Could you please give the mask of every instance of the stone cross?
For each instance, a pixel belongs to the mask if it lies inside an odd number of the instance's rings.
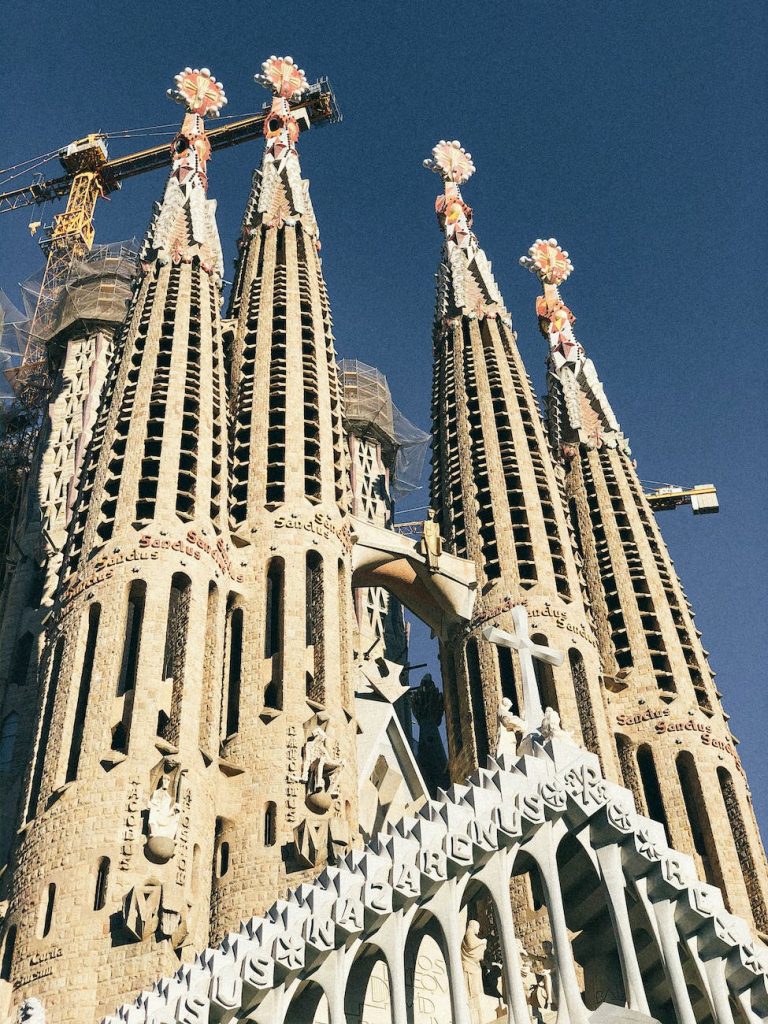
[[[511,634],[494,626],[485,627],[482,632],[483,637],[491,643],[517,650],[521,666],[523,697],[523,714],[528,734],[538,730],[542,720],[544,711],[542,707],[537,684],[533,658],[551,665],[562,666],[564,659],[563,653],[548,647],[534,643],[529,637],[528,618],[525,606],[516,604],[512,609],[512,617],[516,634]]]

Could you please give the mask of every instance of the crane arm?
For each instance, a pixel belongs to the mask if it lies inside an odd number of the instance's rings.
[[[116,190],[122,180],[168,165],[168,142],[133,154],[107,161],[99,168],[99,176],[106,192]],[[31,205],[43,203],[68,195],[75,174],[68,174],[58,178],[33,184],[0,194],[0,214]],[[315,125],[339,122],[341,118],[334,95],[327,78],[322,78],[305,93],[300,101],[290,106],[292,110],[306,109],[309,123]],[[212,150],[219,150],[258,138],[262,135],[266,111],[207,131]]]

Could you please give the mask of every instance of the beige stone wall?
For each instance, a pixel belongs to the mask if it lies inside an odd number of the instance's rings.
[[[514,695],[519,706],[522,695],[516,657],[510,673],[497,649],[482,639],[481,628],[492,624],[511,631],[511,605],[524,602],[528,611],[532,634],[544,636],[549,644],[566,654],[565,666],[554,670],[544,702],[558,706],[564,726],[598,754],[608,777],[619,778],[611,735],[602,708],[600,654],[569,529],[558,471],[553,464],[533,392],[517,350],[513,331],[500,319],[463,317],[441,328],[437,336],[433,404],[433,430],[437,443],[432,482],[433,503],[439,508],[444,537],[455,553],[475,560],[480,584],[472,623],[443,648],[441,659],[446,696],[451,775],[461,780],[496,747],[496,712],[502,695]],[[575,685],[569,654],[583,665]],[[477,658],[474,683],[471,659]]]
[[[582,448],[581,456],[569,464],[567,487],[579,519],[585,568],[602,645],[609,636],[612,650],[607,652],[620,673],[620,687],[605,694],[605,713],[621,757],[623,782],[635,792],[639,808],[665,820],[672,845],[694,856],[703,875],[723,889],[730,910],[751,920],[763,934],[768,926],[768,877],[764,850],[754,816],[748,785],[693,616],[660,531],[629,457],[617,447],[598,450]],[[658,779],[658,799],[648,795],[655,787],[653,775]]]

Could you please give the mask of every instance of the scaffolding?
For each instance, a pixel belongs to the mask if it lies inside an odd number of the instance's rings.
[[[133,240],[95,247],[87,255],[73,263],[54,293],[45,300],[45,316],[40,315],[40,294],[46,282],[46,271],[35,273],[20,285],[24,311],[20,311],[0,291],[0,554],[5,556],[0,562],[0,582],[3,578],[9,556],[8,545],[18,499],[32,463],[47,404],[51,397],[50,384],[63,355],[67,339],[75,325],[85,325],[87,330],[123,322],[135,278],[138,244]],[[47,356],[44,362],[24,363],[24,355],[31,350],[43,351]]]
[[[339,366],[344,397],[344,418],[347,425],[373,436],[381,443],[385,458],[394,458],[394,471],[391,486],[393,498],[400,498],[419,489],[430,435],[411,423],[393,403],[386,376],[376,368],[356,360],[346,359],[340,361]]]

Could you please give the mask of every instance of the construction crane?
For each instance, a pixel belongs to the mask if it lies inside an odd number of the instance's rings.
[[[666,484],[646,492],[646,497],[654,511],[674,509],[683,505],[690,505],[694,515],[718,513],[720,508],[715,486],[711,484],[696,485],[691,487],[685,487]]]
[[[40,180],[0,194],[0,215],[66,197],[66,209],[53,217],[53,225],[40,244],[47,258],[35,309],[26,331],[27,339],[20,365],[5,372],[16,396],[13,405],[4,409],[0,428],[0,560],[6,551],[11,517],[20,488],[30,464],[52,385],[47,345],[56,310],[58,298],[73,265],[91,251],[94,240],[94,216],[97,200],[121,188],[123,181],[169,164],[169,143],[110,160],[106,136],[98,133],[79,138],[57,153],[65,173],[48,181]],[[330,82],[324,76],[302,94],[301,98],[290,104],[300,129],[340,122],[341,116]],[[207,131],[207,137],[213,152],[261,137],[269,108],[264,111]],[[0,580],[5,564],[0,561]]]
[[[94,238],[94,214],[97,200],[121,188],[124,180],[168,165],[168,144],[159,145],[136,153],[109,160],[105,136],[93,133],[73,142],[58,153],[66,174],[52,180],[32,183],[0,195],[0,214],[66,197],[66,211],[55,216],[50,234],[41,244],[48,259],[21,367],[15,372],[18,384],[25,378],[35,377],[45,370],[45,328],[51,316],[59,288],[73,263],[87,254],[92,247]],[[339,122],[341,117],[333,91],[327,78],[322,78],[303,94],[300,100],[290,105],[293,112],[305,111],[305,116],[297,118],[300,128]],[[207,136],[213,152],[258,138],[262,133],[268,109],[260,113],[208,131]]]

